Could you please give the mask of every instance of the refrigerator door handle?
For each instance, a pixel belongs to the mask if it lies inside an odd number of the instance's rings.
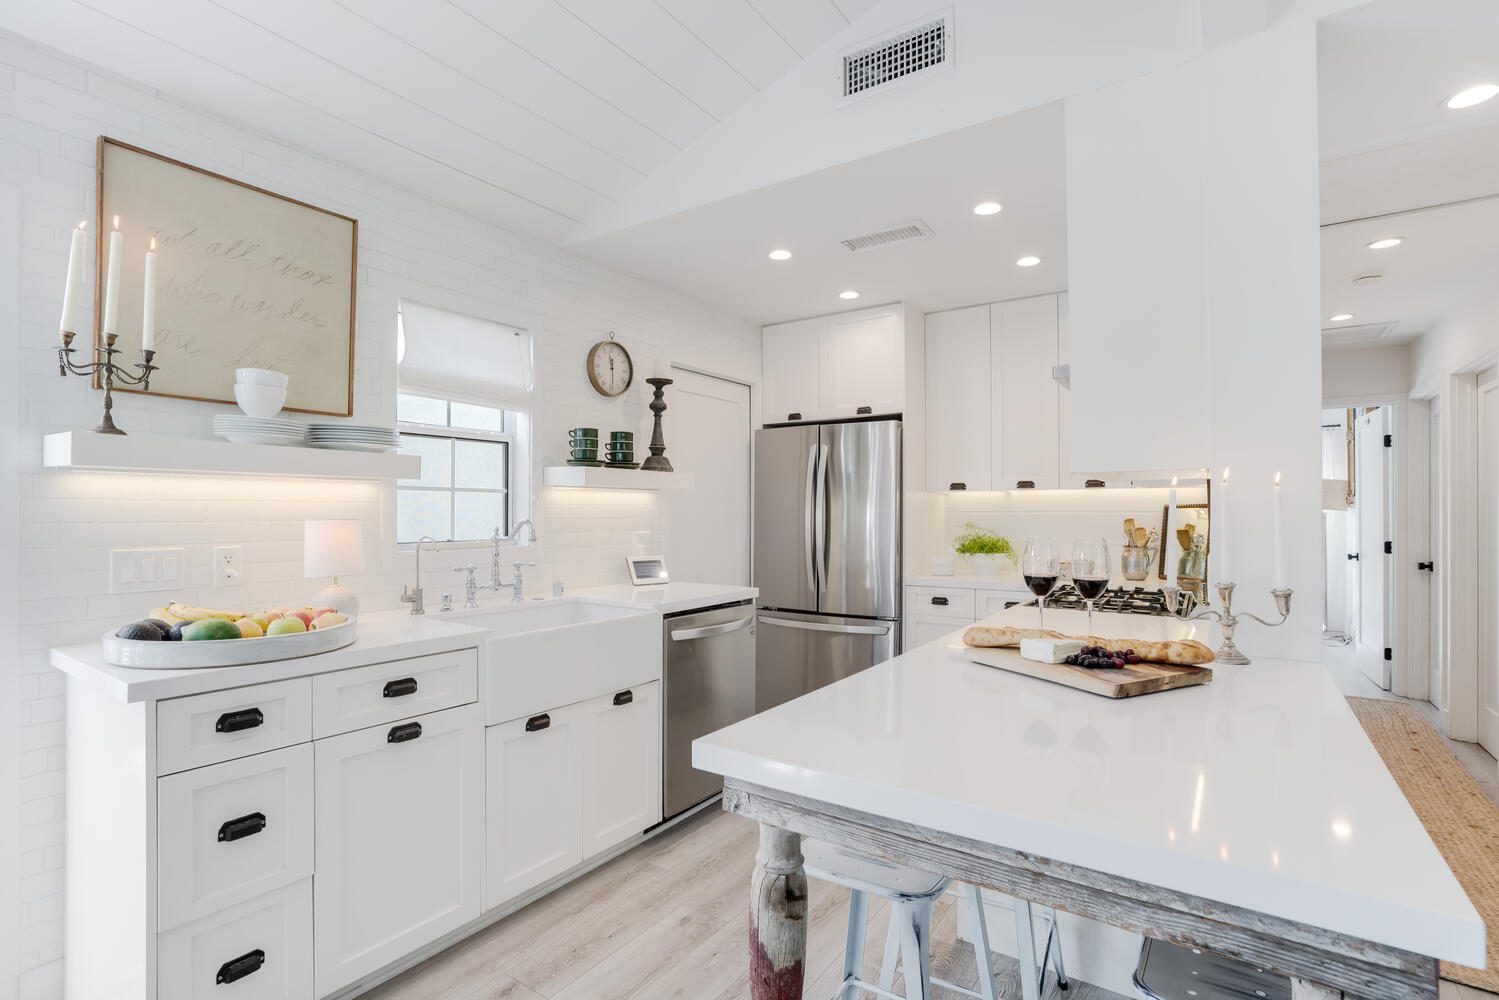
[[[814,502],[815,516],[814,525],[815,531],[814,540],[819,583],[816,588],[819,593],[826,591],[829,562],[828,544],[829,494],[828,486],[829,468],[829,446],[824,444],[818,447],[818,465],[816,477],[817,488]]]
[[[804,510],[804,524],[806,529],[804,551],[808,587],[815,594],[819,589],[816,571],[816,541],[815,518],[817,459],[818,445],[809,445],[805,481]]]
[[[853,635],[861,635],[884,636],[889,634],[891,626],[887,624],[883,625],[843,625],[761,616],[758,620],[763,624],[807,631],[826,632]]]

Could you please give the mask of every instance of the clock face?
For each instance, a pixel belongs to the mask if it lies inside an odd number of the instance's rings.
[[[611,340],[597,343],[589,352],[587,364],[589,379],[596,390],[606,396],[618,396],[628,389],[633,380],[633,364],[629,354],[621,344]]]

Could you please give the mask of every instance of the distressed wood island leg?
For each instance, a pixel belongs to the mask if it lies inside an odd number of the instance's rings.
[[[1291,981],[1292,991],[1292,1000],[1341,1000],[1344,996],[1343,992],[1338,990],[1305,980],[1293,977]]]
[[[750,989],[752,1000],[802,1000],[807,937],[808,890],[801,849],[801,836],[797,833],[762,823],[759,832],[759,846],[751,882],[749,937]]]

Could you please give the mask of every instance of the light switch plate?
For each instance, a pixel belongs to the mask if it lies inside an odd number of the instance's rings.
[[[183,581],[185,550],[180,548],[143,548],[111,549],[110,554],[110,594],[116,594],[181,589]]]

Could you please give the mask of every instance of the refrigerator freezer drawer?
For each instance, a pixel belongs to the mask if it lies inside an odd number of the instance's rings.
[[[761,610],[757,616],[759,625],[756,649],[756,712],[762,712],[895,656],[899,641],[899,622],[891,620],[852,619]]]

